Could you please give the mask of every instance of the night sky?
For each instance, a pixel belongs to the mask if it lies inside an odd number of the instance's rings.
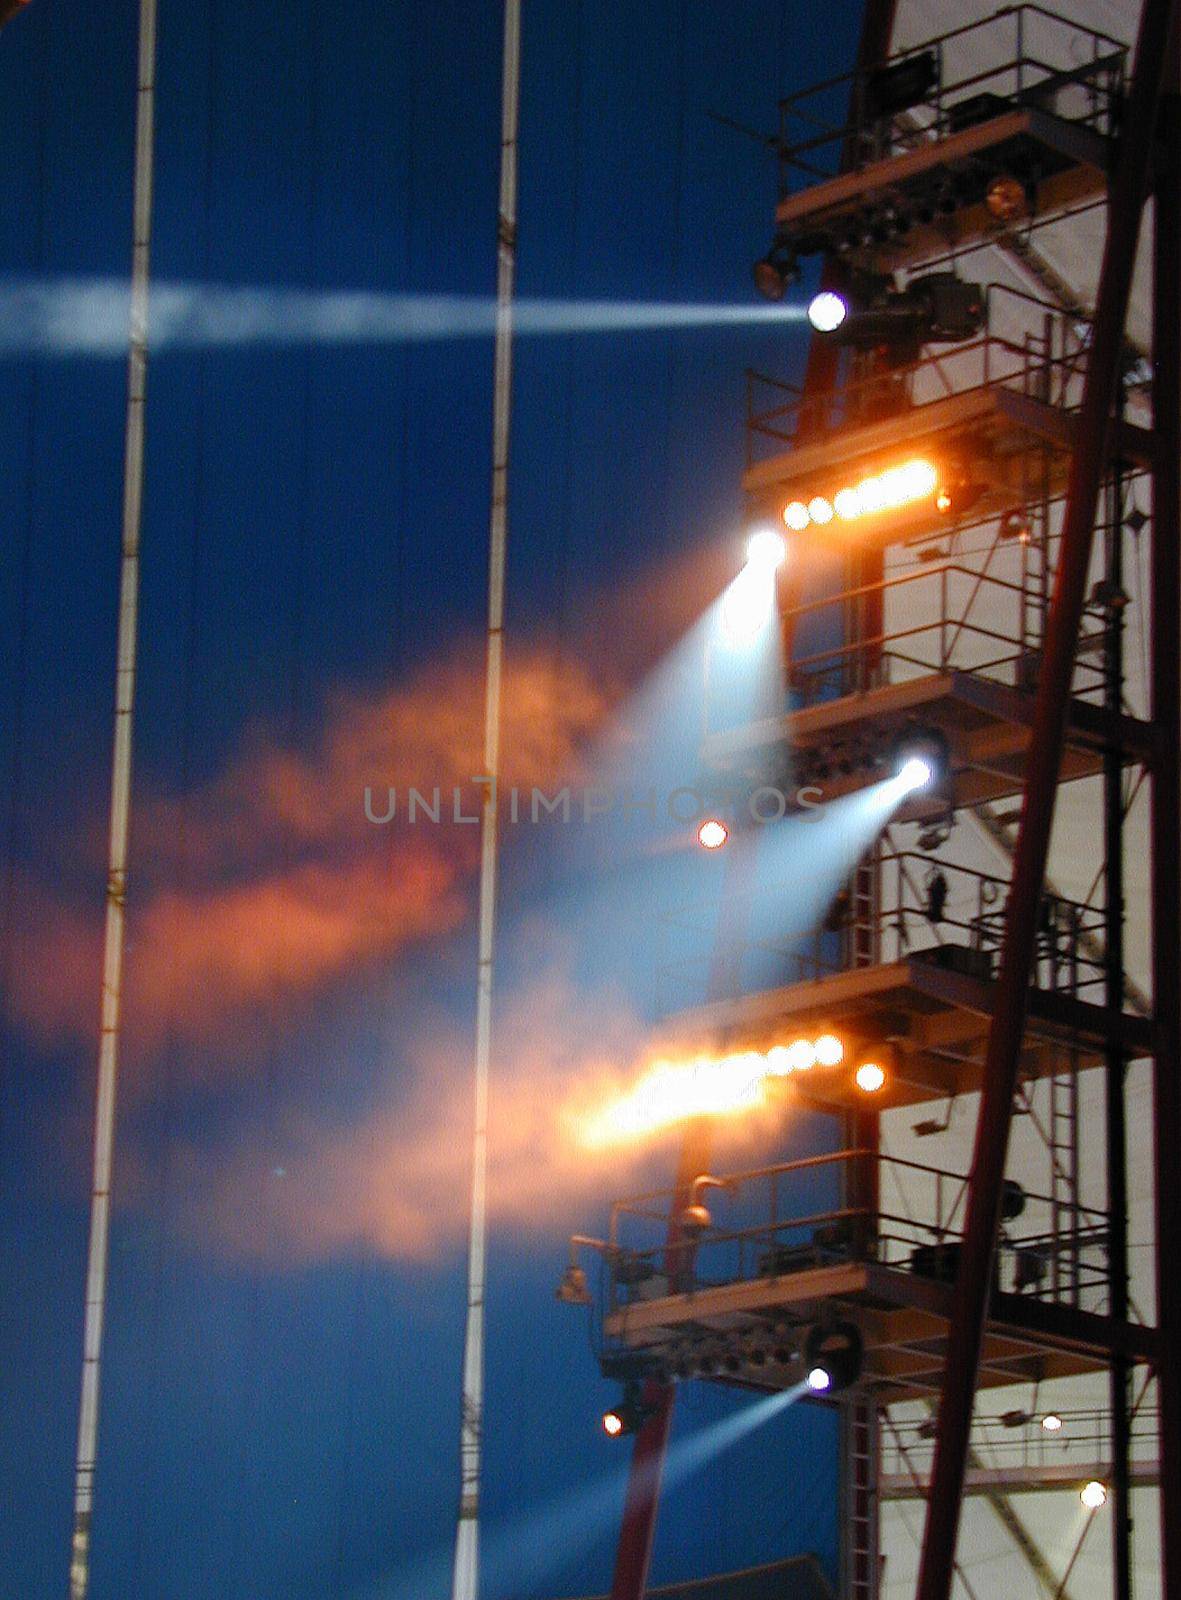
[[[161,351],[150,370],[125,1055],[94,1544],[94,1600],[442,1595],[455,1516],[474,948],[472,839],[375,829],[362,818],[362,785],[471,773],[486,585],[492,341],[458,339],[401,345]],[[126,370],[121,358],[7,354],[0,370],[0,1593],[32,1600],[66,1592],[105,858]],[[483,296],[494,292],[501,13],[496,5],[161,0],[153,276],[156,283]],[[799,326],[522,338],[517,349],[510,516],[508,761],[530,781],[588,743],[737,557],[746,367],[799,374],[805,341]],[[776,176],[767,151],[707,114],[771,129],[776,95],[848,68],[860,17],[855,0],[654,0],[646,5],[525,2],[518,293],[529,299],[750,302],[749,264],[767,247]],[[608,1585],[617,1514],[600,1510],[570,1548],[537,1513],[617,1470],[625,1455],[596,1429],[605,1400],[581,1313],[553,1300],[571,1229],[601,1231],[619,1172],[531,1189],[516,1177],[533,1159],[527,1134],[493,1169],[484,1540],[489,1600],[593,1593]],[[126,281],[129,272],[136,14],[132,1],[38,0],[0,36],[0,279]],[[686,889],[685,872],[645,858],[588,882],[560,840],[507,839],[496,1059],[506,1127],[520,1107],[660,1011],[658,919]],[[652,1576],[660,1582],[814,1549],[832,1569],[836,1537],[834,1424],[827,1415],[799,1408],[666,1498]],[[678,1402],[677,1435],[697,1430],[736,1402],[693,1384]],[[815,1147],[823,1128],[791,1129],[777,1151]],[[645,1175],[668,1181],[667,1145]]]

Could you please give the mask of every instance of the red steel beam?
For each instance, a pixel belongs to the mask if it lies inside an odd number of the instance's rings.
[[[1181,1183],[1177,1157],[1181,1146],[1181,701],[1181,323],[1181,23],[1175,29],[1166,69],[1166,96],[1162,105],[1156,190],[1153,296],[1153,418],[1158,450],[1153,471],[1151,696],[1158,751],[1152,770],[1151,802],[1153,999],[1157,1033],[1153,1072],[1157,1318],[1164,1357],[1157,1369],[1160,1426],[1162,1567],[1164,1600],[1181,1600],[1181,1272]]]
[[[1063,531],[1034,714],[1033,732],[976,1133],[960,1268],[957,1276],[916,1600],[949,1600],[979,1357],[1000,1218],[1000,1200],[1041,898],[1100,486],[1109,462],[1113,410],[1120,378],[1124,326],[1142,214],[1152,166],[1167,49],[1177,0],[1144,0],[1133,78],[1112,186],[1093,338],[1069,477]]]

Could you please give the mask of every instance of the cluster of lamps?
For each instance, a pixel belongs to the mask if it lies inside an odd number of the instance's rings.
[[[915,459],[840,488],[830,497],[819,493],[807,500],[795,499],[788,503],[782,514],[784,523],[793,531],[802,532],[810,526],[825,526],[835,521],[851,522],[865,516],[901,508],[936,496],[939,488],[939,474],[931,463],[922,459]]]
[[[855,1385],[862,1373],[863,1345],[859,1329],[851,1322],[837,1321],[812,1325],[800,1344],[799,1330],[783,1324],[727,1340],[710,1337],[684,1342],[673,1350],[665,1370],[667,1380],[724,1378],[773,1366],[784,1369],[799,1365],[801,1388],[818,1397],[834,1395]],[[626,1382],[621,1399],[602,1414],[602,1428],[612,1439],[638,1431],[652,1410],[645,1404],[638,1379]]]

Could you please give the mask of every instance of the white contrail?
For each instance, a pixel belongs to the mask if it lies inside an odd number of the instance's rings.
[[[498,306],[492,297],[246,287],[152,282],[151,351],[320,345],[341,347],[422,343],[469,338],[493,338]],[[49,357],[126,357],[130,295],[129,282],[120,279],[0,280],[0,358],[39,355]],[[804,307],[763,303],[734,304],[536,299],[516,301],[513,328],[517,335],[603,334],[799,322],[807,317]]]

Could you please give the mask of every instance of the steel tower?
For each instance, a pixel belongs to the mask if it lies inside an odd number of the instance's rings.
[[[611,1600],[642,1600],[675,1387],[688,1377],[764,1390],[800,1386],[842,1414],[844,1492],[842,1596],[866,1600],[878,1594],[880,1500],[907,1492],[929,1500],[918,1600],[947,1600],[963,1494],[982,1488],[1021,1531],[1005,1495],[1026,1483],[1076,1482],[1086,1465],[1113,1518],[1113,1594],[1131,1594],[1130,1484],[1159,1481],[1165,1597],[1181,1598],[1181,1204],[1181,878],[1181,638],[1181,312],[1177,5],[1145,0],[1134,58],[1122,42],[1027,4],[888,54],[893,5],[870,2],[854,71],[782,102],[777,146],[782,178],[771,249],[757,271],[764,292],[781,295],[812,256],[833,299],[800,386],[751,375],[745,492],[752,516],[784,525],[805,569],[813,555],[842,573],[820,600],[789,593],[782,620],[790,664],[786,702],[776,716],[705,737],[704,761],[736,784],[774,771],[833,800],[884,783],[905,759],[924,761],[932,781],[907,793],[813,936],[784,942],[776,987],[743,994],[741,892],[723,927],[709,1004],[679,1019],[686,1040],[710,1039],[717,1053],[795,1051],[787,1097],[832,1111],[842,1135],[831,1156],[716,1173],[707,1122],[691,1126],[670,1191],[616,1204],[598,1251],[605,1270],[600,1362],[636,1396],[636,1444]],[[1154,1309],[1129,1293],[1127,1079],[1133,1071],[1152,1081]],[[1125,976],[1124,829],[1131,794],[1150,793],[1152,1000]],[[1041,226],[1088,211],[1104,219],[1100,286],[1090,311],[1066,292],[1037,251]],[[1146,704],[1131,704],[1124,649],[1129,551],[1147,547],[1151,606]],[[1103,1384],[1081,1458],[1052,1455],[1053,1414],[1035,1397],[1068,1380]],[[1096,892],[1071,898],[1046,880],[1051,828],[1069,801],[1096,869]],[[1154,199],[1152,348],[1146,360],[1124,334],[1141,218]],[[902,1121],[937,1148],[955,1110],[975,1121],[972,1160],[959,1166],[892,1153],[888,1129]],[[1022,264],[1038,293],[972,277],[986,243]],[[1022,1448],[985,1467],[977,1449],[993,1424]],[[981,837],[999,843],[1008,871],[981,865]],[[717,1179],[728,1194],[698,1204]]]

